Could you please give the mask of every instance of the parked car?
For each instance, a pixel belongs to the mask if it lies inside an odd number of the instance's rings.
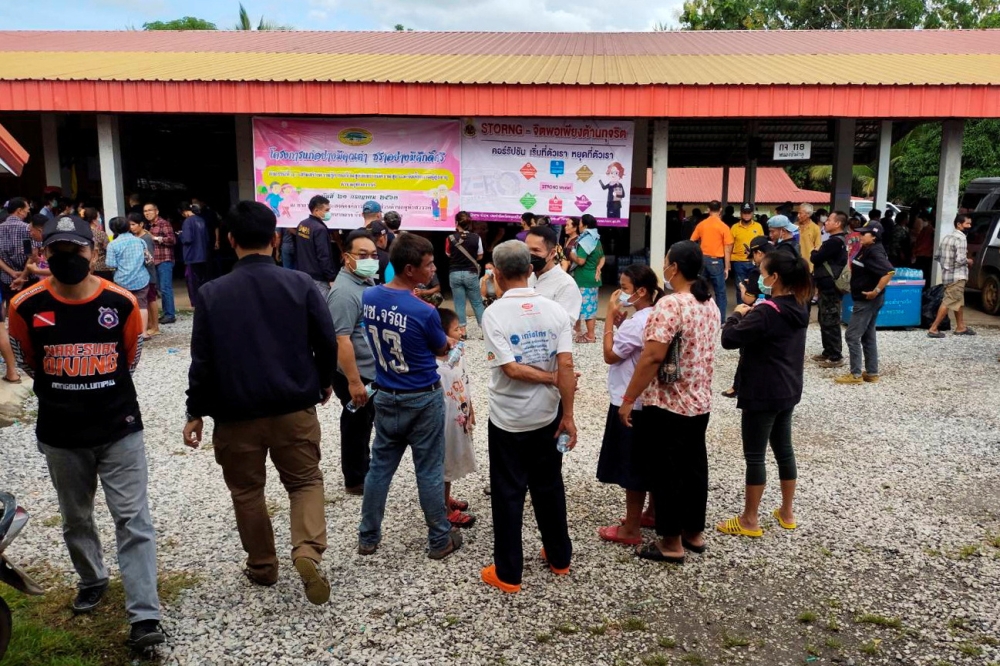
[[[967,289],[980,291],[982,309],[987,313],[993,315],[1000,315],[1000,209],[991,211],[978,211],[970,213],[972,225],[968,235],[968,248],[969,256],[974,258],[974,264],[970,267]]]
[[[975,178],[966,185],[960,205],[970,211],[987,211],[1000,209],[1000,177]]]
[[[867,221],[868,219],[868,215],[874,206],[873,201],[864,199],[851,199],[851,207],[862,216]],[[889,201],[886,205],[885,210],[892,210],[894,213],[894,217],[898,215],[902,209]]]

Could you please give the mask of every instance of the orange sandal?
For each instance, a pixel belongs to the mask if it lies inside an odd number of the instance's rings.
[[[494,587],[506,593],[512,594],[520,592],[521,588],[521,584],[511,584],[505,583],[498,578],[495,564],[484,568],[481,572],[481,580],[485,583]]]
[[[552,572],[557,575],[568,575],[570,571],[570,567],[568,565],[564,568],[557,568],[548,562],[544,547],[540,550],[540,558],[545,562],[549,564],[549,567]]]

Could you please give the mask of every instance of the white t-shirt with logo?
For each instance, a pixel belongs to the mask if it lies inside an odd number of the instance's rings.
[[[483,317],[483,325],[488,365],[492,369],[489,385],[490,420],[498,427],[509,432],[528,432],[549,425],[558,413],[560,394],[557,386],[531,383],[510,379],[500,367],[513,362],[529,365],[546,372],[554,372],[557,368],[557,353],[572,353],[572,321],[560,305],[528,288],[510,289],[486,310]]]

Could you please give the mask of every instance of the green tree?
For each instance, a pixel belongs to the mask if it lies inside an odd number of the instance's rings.
[[[921,198],[935,199],[937,192],[940,159],[941,127],[940,123],[928,123],[913,130],[906,138],[907,144],[893,165],[895,198],[904,201],[912,201]],[[1000,120],[968,120],[964,130],[962,169],[960,187],[963,191],[969,181],[975,178],[1000,175]]]
[[[204,19],[188,16],[178,19],[167,21],[155,21],[142,24],[143,30],[149,31],[158,30],[217,30],[217,25]]]
[[[254,30],[261,31],[274,31],[289,30],[294,29],[290,26],[283,25],[261,17],[255,29],[254,28],[248,12],[241,2],[239,5],[239,18],[237,23],[234,27],[235,30],[246,31],[250,31]]]

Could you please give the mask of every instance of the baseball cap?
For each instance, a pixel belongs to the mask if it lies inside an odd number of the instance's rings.
[[[791,222],[785,215],[775,215],[768,219],[767,225],[769,229],[783,229],[793,233],[798,231],[798,227]]]
[[[869,222],[855,230],[860,234],[872,234],[876,240],[880,240],[882,233],[882,226],[876,222],[876,223]]]
[[[766,246],[771,246],[770,240],[765,236],[758,236],[753,238],[747,246],[746,246],[748,253],[751,253]]]
[[[89,224],[79,217],[74,215],[67,215],[49,220],[43,227],[43,248],[53,243],[62,242],[68,242],[83,246],[93,245],[93,233]]]
[[[752,203],[747,202],[742,204],[741,213],[752,213],[755,209]]]
[[[362,213],[365,214],[381,213],[382,209],[381,205],[377,201],[369,200],[363,204]]]
[[[388,228],[383,222],[379,221],[374,221],[369,225],[368,229],[372,236],[376,238],[384,236],[388,233]]]

